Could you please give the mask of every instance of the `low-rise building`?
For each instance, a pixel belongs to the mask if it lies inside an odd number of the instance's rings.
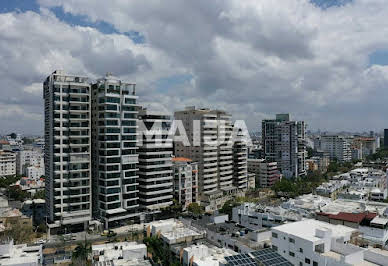
[[[114,265],[122,265],[145,266],[152,265],[147,259],[146,261],[147,253],[147,247],[143,244],[139,244],[135,242],[118,242],[116,243],[111,243],[96,245],[92,245],[92,255],[93,265],[97,266]]]
[[[9,207],[7,208],[1,208],[0,211],[0,231],[6,231],[11,229],[14,225],[18,224],[29,227],[32,226],[32,219],[29,217],[23,214],[18,209],[14,209],[14,208]]]
[[[297,222],[285,224],[272,229],[272,248],[278,252],[282,256],[294,265],[311,265],[315,266],[324,265],[330,266],[349,265],[385,265],[388,260],[388,256],[366,249],[348,243],[357,235],[357,229],[352,228],[341,225],[335,225],[315,220],[309,219]]]
[[[181,243],[189,243],[195,240],[205,238],[205,231],[196,228],[187,224],[185,224],[181,221],[173,219],[168,219],[166,220],[162,220],[151,222],[147,227],[147,235],[152,236],[160,236],[165,244],[170,245]]]
[[[199,203],[198,177],[198,164],[190,159],[182,157],[176,157],[172,159],[173,166],[174,182],[174,197],[182,206],[184,210],[192,203],[195,202]]]
[[[232,209],[232,220],[240,225],[250,229],[256,230],[264,228],[269,228],[277,226],[287,222],[292,222],[301,220],[303,216],[296,212],[281,208],[282,207],[266,207],[252,203],[243,203],[243,204]]]
[[[343,189],[351,183],[347,180],[330,180],[332,181],[322,183],[321,185],[316,188],[316,194],[334,199],[338,198],[337,197],[337,194]]]
[[[42,265],[43,260],[42,245],[28,246],[25,244],[15,245],[12,239],[8,243],[0,244],[0,265],[18,265],[23,266],[21,265],[35,266]]]
[[[184,247],[182,256],[183,266],[224,266],[228,265],[228,261],[224,258],[238,254],[232,250],[226,248],[210,247],[203,245],[193,245],[185,248]]]

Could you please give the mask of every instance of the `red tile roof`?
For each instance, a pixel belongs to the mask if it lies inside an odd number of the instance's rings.
[[[361,223],[362,220],[367,219],[372,219],[378,215],[375,213],[363,212],[365,213],[349,213],[341,212],[337,214],[330,214],[329,217],[330,219],[346,221],[356,223]]]
[[[193,161],[192,160],[188,158],[182,157],[175,157],[171,159],[173,160],[171,161],[189,162]]]

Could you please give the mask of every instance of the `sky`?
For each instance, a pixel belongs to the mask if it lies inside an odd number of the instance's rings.
[[[135,82],[140,104],[152,109],[172,112],[191,106],[223,109],[231,113],[234,119],[244,120],[251,131],[260,131],[261,120],[272,118],[278,113],[290,113],[293,119],[306,121],[309,130],[350,131],[379,130],[388,127],[387,103],[388,95],[388,8],[386,0],[211,0],[164,0],[130,1],[114,0],[107,1],[89,0],[0,0],[0,133],[19,132],[26,134],[43,134],[43,115],[42,82],[53,70],[60,69],[70,74],[87,75],[93,80],[110,72],[125,81]]]

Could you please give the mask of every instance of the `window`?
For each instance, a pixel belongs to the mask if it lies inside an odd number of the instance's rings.
[[[275,251],[278,251],[278,247],[274,245],[272,245],[272,249]]]
[[[272,237],[274,238],[278,238],[278,234],[273,232],[272,233]]]
[[[314,261],[313,262],[313,266],[318,266],[318,262]]]
[[[289,238],[289,242],[291,243],[295,243],[295,240],[293,238]]]
[[[305,258],[305,262],[306,264],[310,264],[311,262],[309,258]]]
[[[300,264],[298,265],[303,266],[303,263],[301,262],[298,263]]]
[[[295,253],[294,253],[290,251],[289,250],[289,255],[292,257],[296,256],[295,255]]]
[[[299,248],[299,252],[302,253],[303,253],[303,249],[301,248]]]

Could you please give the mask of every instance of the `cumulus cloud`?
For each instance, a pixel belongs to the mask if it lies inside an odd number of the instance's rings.
[[[138,83],[137,90],[141,101],[149,103],[156,102],[171,111],[190,105],[224,109],[231,112],[236,119],[246,119],[251,130],[259,129],[261,119],[271,117],[277,112],[291,112],[295,118],[306,120],[311,128],[344,129],[382,129],[387,122],[383,101],[388,83],[387,70],[385,66],[370,65],[368,55],[375,51],[388,48],[388,29],[386,19],[388,8],[384,0],[362,0],[344,1],[343,5],[321,9],[307,0],[258,1],[252,0],[204,0],[192,1],[170,0],[128,1],[66,0],[38,0],[42,8],[40,14],[31,12],[0,14],[0,74],[6,85],[6,96],[1,98],[0,104],[20,104],[22,109],[37,111],[41,100],[37,92],[37,84],[54,69],[59,68],[72,72],[98,77],[109,71],[122,78]],[[84,17],[91,22],[105,22],[110,24],[120,33],[104,34],[93,28],[69,25],[59,19],[49,10],[54,7],[62,8],[64,12]],[[182,76],[189,77],[178,83],[171,82],[162,88],[158,87],[158,80]],[[136,31],[144,37],[145,43],[135,43],[124,33]]]

